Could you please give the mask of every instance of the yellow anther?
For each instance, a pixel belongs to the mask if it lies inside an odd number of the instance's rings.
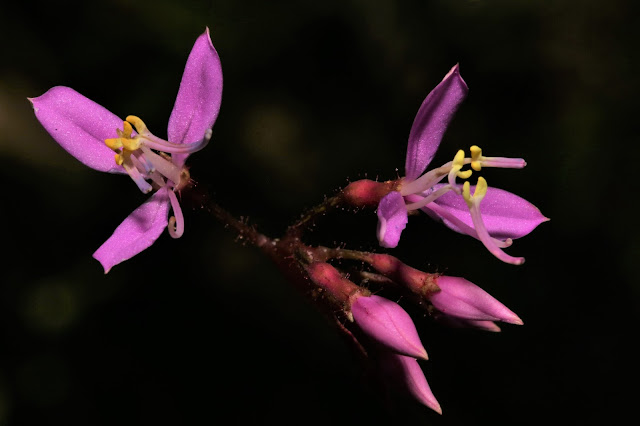
[[[467,179],[472,175],[472,170],[462,171],[461,170],[464,165],[465,155],[463,150],[459,150],[456,154],[453,160],[450,175],[450,182],[453,172],[458,177],[462,179]]]
[[[126,117],[126,121],[133,125],[135,128],[138,134],[143,134],[147,132],[147,128],[145,124],[140,118],[136,116],[131,115]]]
[[[482,177],[478,177],[478,179],[476,187],[474,194],[474,199],[477,199],[478,204],[484,198],[487,192],[488,188],[488,186],[486,180]]]
[[[115,160],[116,164],[121,166],[122,165],[124,161],[124,157],[120,154],[115,154]]]
[[[115,151],[120,149],[123,145],[122,140],[121,138],[112,138],[110,139],[106,139],[105,142],[106,146]]]
[[[482,154],[482,149],[479,147],[475,145],[470,147],[471,154],[472,160],[476,161],[479,160]]]
[[[473,202],[472,198],[470,194],[470,185],[469,181],[465,181],[463,185],[462,195],[469,208],[473,207]]]
[[[124,129],[123,133],[124,137],[129,138],[131,138],[131,134],[132,136],[133,129],[130,123],[126,121],[124,121],[123,124],[123,129]]]
[[[460,170],[464,164],[465,155],[463,150],[459,150],[456,154],[453,161],[453,165],[454,169],[456,167]]]
[[[130,139],[126,138],[122,138],[122,145],[126,151],[134,151],[140,148],[141,144],[140,140],[136,137],[137,138]]]
[[[468,179],[472,174],[472,170],[467,170],[465,171],[459,171],[456,173],[457,177],[461,178],[462,179]]]
[[[463,185],[462,196],[470,209],[475,204],[479,204],[485,196],[487,192],[488,188],[487,182],[483,177],[479,177],[477,183],[473,196],[470,193],[470,185],[469,181],[465,181]]]
[[[471,166],[473,170],[480,171],[482,166],[482,149],[475,145],[470,148],[472,161],[471,162]]]

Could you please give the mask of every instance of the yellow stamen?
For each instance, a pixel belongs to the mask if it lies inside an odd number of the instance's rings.
[[[462,195],[469,208],[471,208],[473,204],[473,202],[472,198],[470,194],[470,185],[469,181],[465,181],[463,185]]]
[[[470,148],[471,154],[471,160],[472,158],[471,166],[473,170],[480,171],[482,166],[481,167],[482,155],[482,149],[475,145]]]
[[[458,171],[464,165],[464,161],[465,155],[463,150],[459,150],[456,154],[453,161],[453,168],[458,167]]]
[[[133,131],[133,129],[130,123],[126,121],[124,121],[123,124],[124,131],[123,132],[124,136],[130,139]]]
[[[116,164],[120,166],[122,165],[124,161],[124,157],[120,154],[115,154],[115,160]]]
[[[138,137],[134,138],[122,138],[122,144],[125,150],[130,151],[134,151],[140,148],[141,143]]]
[[[138,134],[142,134],[147,132],[147,128],[145,124],[140,118],[136,116],[131,115],[126,117],[126,122],[131,123],[135,128]]]
[[[133,128],[129,122],[125,121],[123,123],[123,130],[117,128],[116,131],[118,138],[105,139],[105,145],[117,153],[129,151],[134,151],[140,148],[141,144],[138,136],[132,138]],[[137,120],[136,122],[142,123],[140,126],[146,130],[146,127],[142,121],[136,117],[129,115],[128,119],[132,117]],[[116,157],[116,162],[120,161],[119,166],[123,160]]]
[[[464,171],[459,171],[456,173],[457,177],[458,177],[462,179],[467,179],[472,175],[473,171],[471,170],[468,170]]]
[[[120,149],[123,145],[122,140],[121,138],[112,138],[110,139],[106,139],[105,142],[106,146],[115,151]]]
[[[470,193],[470,185],[469,181],[465,181],[463,185],[462,195],[469,208],[472,208],[474,204],[479,204],[485,196],[487,192],[488,188],[487,182],[483,177],[479,177],[477,183],[473,196]]]
[[[462,179],[467,179],[471,176],[472,172],[471,170],[461,171],[461,169],[464,165],[465,155],[463,150],[459,150],[456,154],[454,158],[451,172],[456,174],[456,176]]]
[[[474,199],[477,199],[478,204],[484,198],[487,192],[488,188],[488,186],[486,181],[483,177],[479,177],[477,183],[476,188],[474,194]]]

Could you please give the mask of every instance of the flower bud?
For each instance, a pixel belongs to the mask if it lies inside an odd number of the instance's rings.
[[[447,315],[475,321],[501,321],[519,325],[523,324],[522,320],[513,312],[485,291],[471,282],[459,277],[439,276],[436,281],[441,291],[430,294],[428,297],[433,306],[441,312]]]
[[[382,345],[395,352],[416,358],[428,359],[427,353],[421,342],[414,324],[408,313],[396,303],[376,295],[358,297],[351,305],[351,311],[355,322],[367,335]]]
[[[415,358],[406,356],[391,352],[384,352],[380,357],[383,373],[396,387],[410,395],[418,401],[438,413],[443,414],[440,405],[433,394],[427,381],[416,359]]]

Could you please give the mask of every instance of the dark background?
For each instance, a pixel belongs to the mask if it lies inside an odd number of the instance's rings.
[[[570,424],[618,424],[637,407],[636,353],[640,240],[634,204],[638,149],[638,5],[632,1],[361,1],[113,1],[77,3],[51,2],[4,2],[0,9],[0,175],[3,190],[0,212],[3,248],[0,293],[0,425],[229,424],[353,424],[524,425],[560,421]],[[153,247],[105,275],[91,254],[144,198],[127,177],[107,175],[87,169],[58,147],[36,120],[26,97],[38,96],[54,85],[68,85],[121,116],[140,115],[154,133],[163,137],[187,55],[206,25],[222,61],[225,81],[222,107],[209,148],[189,159],[193,177],[212,187],[217,200],[235,214],[247,217],[264,232],[275,237],[303,211],[351,180],[367,176],[390,180],[403,172],[407,135],[416,112],[425,96],[457,61],[471,92],[443,141],[435,163],[447,162],[457,150],[478,143],[488,155],[525,157],[526,169],[485,171],[488,183],[515,192],[537,205],[551,220],[508,250],[528,260],[520,268],[500,263],[473,239],[453,233],[424,216],[413,217],[395,254],[416,268],[464,276],[489,291],[522,317],[524,327],[505,325],[501,334],[446,329],[409,307],[431,359],[421,365],[445,413],[442,417],[408,400],[387,405],[360,378],[360,366],[331,324],[255,249],[234,241],[234,235],[203,213],[186,211],[186,234],[178,241],[164,234]],[[320,222],[310,241],[376,251],[375,214],[342,213]]]

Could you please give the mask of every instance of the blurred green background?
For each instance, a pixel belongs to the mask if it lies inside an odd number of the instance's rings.
[[[4,190],[0,211],[4,232],[0,294],[0,425],[227,424],[362,424],[525,425],[559,420],[569,424],[616,424],[635,411],[637,366],[631,344],[637,337],[640,241],[632,178],[637,167],[639,5],[632,1],[309,1],[112,1],[77,3],[28,1],[0,5],[0,175]],[[505,325],[499,334],[450,330],[411,310],[431,359],[422,367],[445,414],[441,417],[408,400],[387,404],[361,380],[360,366],[331,324],[255,249],[235,241],[232,233],[203,213],[186,211],[186,234],[178,241],[164,235],[153,247],[105,275],[91,254],[144,198],[127,177],[107,175],[87,169],[58,147],[36,120],[26,97],[38,96],[54,85],[68,85],[119,115],[138,114],[155,134],[163,136],[189,49],[207,25],[222,61],[225,80],[222,108],[208,149],[190,158],[192,176],[213,189],[217,200],[235,214],[247,217],[264,232],[275,237],[303,211],[351,180],[364,177],[390,179],[402,174],[408,132],[423,98],[457,62],[471,91],[443,141],[436,163],[448,161],[457,149],[479,144],[487,155],[524,157],[529,164],[523,171],[491,170],[483,173],[490,184],[515,192],[537,205],[551,220],[508,250],[528,260],[520,268],[500,263],[473,239],[452,233],[424,216],[412,218],[395,255],[417,268],[466,277],[499,298],[523,318],[524,327]],[[342,213],[319,222],[309,241],[376,251],[374,212]]]

